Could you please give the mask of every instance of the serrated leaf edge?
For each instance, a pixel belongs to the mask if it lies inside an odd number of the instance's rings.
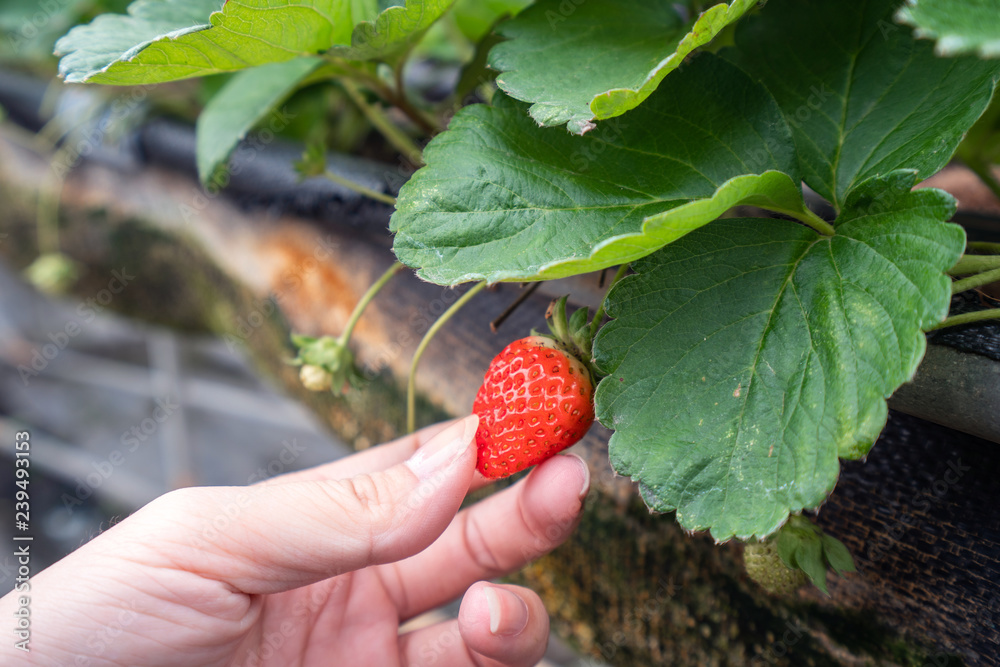
[[[657,64],[638,87],[610,89],[593,97],[589,105],[594,120],[606,120],[623,114],[641,104],[658,86],[666,76],[683,65],[683,60],[696,49],[710,43],[725,27],[741,18],[758,0],[734,0],[731,4],[723,2],[708,9],[697,18],[672,53]],[[585,125],[575,125],[572,121],[568,126],[571,132],[581,134],[589,128]]]
[[[969,45],[967,38],[955,33],[940,33],[930,28],[923,27],[913,15],[911,9],[915,4],[914,0],[909,0],[907,5],[900,8],[893,17],[898,22],[912,27],[914,36],[919,39],[928,39],[936,41],[935,53],[940,56],[947,57],[970,53],[974,53],[983,59],[1000,58],[1000,38],[990,40],[973,46]]]

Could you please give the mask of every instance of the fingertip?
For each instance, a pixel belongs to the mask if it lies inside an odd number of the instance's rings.
[[[468,647],[479,655],[508,664],[535,664],[545,654],[549,633],[549,617],[539,597],[528,589],[516,586],[478,582],[471,587],[463,598],[458,618],[460,631]]]
[[[589,493],[591,482],[591,474],[589,466],[583,458],[573,453],[563,454],[563,456],[575,462],[578,467],[581,483],[579,487],[578,495],[581,500],[585,499]]]
[[[457,464],[470,457],[474,452],[473,444],[478,426],[478,416],[473,414],[455,422],[434,436],[414,453],[404,464],[421,480],[431,479],[449,470]]]

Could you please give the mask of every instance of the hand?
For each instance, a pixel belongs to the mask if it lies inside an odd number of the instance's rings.
[[[563,542],[578,523],[590,479],[586,466],[577,456],[558,456],[537,467],[524,481],[458,513],[467,491],[485,482],[475,473],[474,435],[478,420],[474,416],[436,427],[330,464],[247,487],[201,487],[168,493],[31,579],[31,653],[15,651],[9,638],[0,649],[0,664],[28,661],[40,665],[281,665],[364,666],[421,665],[535,665],[543,655],[548,637],[548,616],[538,596],[525,588],[481,582],[515,570]],[[458,619],[399,635],[399,624],[464,593]],[[0,599],[0,618],[13,619],[17,592]]]

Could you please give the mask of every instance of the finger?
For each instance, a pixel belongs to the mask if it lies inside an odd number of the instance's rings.
[[[361,474],[369,474],[403,462],[435,436],[459,420],[451,420],[435,424],[387,443],[375,446],[335,461],[304,470],[292,472],[277,476],[260,483],[264,484],[342,479]]]
[[[579,522],[590,481],[589,471],[585,462],[575,455],[555,456],[539,466],[523,481],[464,510],[435,543],[413,557],[376,569],[397,606],[401,618],[406,619],[438,606],[460,595],[474,582],[506,574],[547,553],[566,540]]]
[[[399,637],[401,663],[408,667],[431,665],[447,665],[451,667],[514,667],[535,665],[544,657],[549,636],[549,617],[540,599],[534,592],[521,587],[480,582],[470,588],[463,599],[458,619],[408,633]]]
[[[244,593],[270,593],[284,591],[375,564],[400,560],[420,551],[435,540],[454,518],[471,483],[476,454],[472,444],[479,419],[473,415],[447,427],[403,463],[383,471],[342,480],[309,481],[235,488],[209,487],[186,489],[168,495],[144,508],[146,519],[133,522],[142,529],[157,526],[157,543],[140,548],[145,560],[167,567],[186,570],[225,583]]]
[[[304,470],[287,473],[263,481],[258,484],[278,484],[293,482],[342,479],[362,474],[370,474],[387,468],[404,461],[438,434],[459,420],[451,420],[432,425],[414,433],[402,437],[388,443],[382,444],[332,462]],[[470,490],[475,491],[492,482],[483,476],[476,470]]]

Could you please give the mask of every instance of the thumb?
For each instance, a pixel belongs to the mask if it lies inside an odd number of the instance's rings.
[[[158,539],[156,550],[171,568],[188,570],[225,583],[244,593],[273,593],[298,587],[370,565],[397,561],[421,551],[433,542],[453,520],[472,482],[477,453],[472,445],[479,419],[473,415],[451,425],[424,445],[408,460],[383,471],[342,480],[295,481],[239,488],[227,487],[183,489],[149,505],[150,514],[165,513],[169,516],[149,517],[147,525],[171,526],[167,551]]]

